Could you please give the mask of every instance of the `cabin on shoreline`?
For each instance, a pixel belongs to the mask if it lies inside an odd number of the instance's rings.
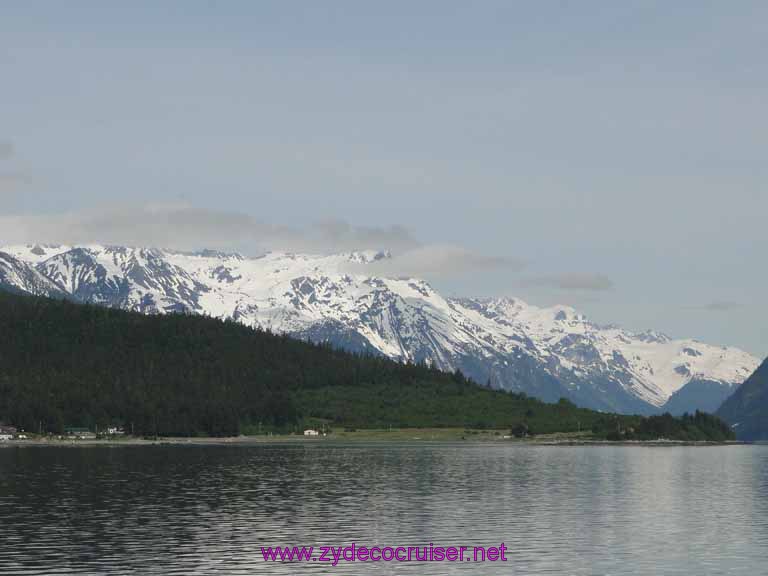
[[[97,435],[91,431],[87,428],[75,427],[65,427],[65,435],[72,438],[78,439],[89,440],[96,439]]]
[[[0,441],[8,441],[14,439],[18,433],[17,427],[13,426],[0,424]]]

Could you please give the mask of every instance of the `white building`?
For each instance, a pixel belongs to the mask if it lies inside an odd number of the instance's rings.
[[[0,433],[0,441],[8,441],[13,439],[13,435],[5,433]]]
[[[320,434],[317,430],[309,429],[308,429],[304,431],[304,436],[319,436]]]

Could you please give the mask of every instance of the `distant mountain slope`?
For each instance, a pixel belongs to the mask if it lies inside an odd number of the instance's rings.
[[[723,404],[717,412],[718,416],[733,426],[739,439],[748,440],[768,440],[768,360],[766,360]]]
[[[210,251],[191,254],[164,250],[91,245],[87,246],[8,246],[3,249],[81,301],[147,313],[181,311],[233,319],[244,324],[350,349],[376,353],[400,361],[422,362],[447,371],[459,369],[479,383],[521,392],[552,402],[564,397],[589,408],[628,413],[652,413],[668,409],[678,413],[710,408],[756,369],[758,360],[737,349],[712,346],[692,340],[675,340],[656,332],[633,333],[613,326],[599,326],[569,307],[536,308],[518,299],[445,298],[424,280],[386,276],[389,253],[371,251],[329,255],[271,253],[257,259]]]
[[[0,286],[10,291],[19,292],[42,296],[61,296],[66,293],[63,289],[38,271],[29,263],[22,261],[7,253],[0,251]]]

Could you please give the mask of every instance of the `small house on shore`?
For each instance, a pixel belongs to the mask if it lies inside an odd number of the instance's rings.
[[[17,427],[3,424],[0,424],[0,441],[8,441],[13,440],[16,435],[17,435],[18,431]]]
[[[304,436],[318,436],[321,434],[316,430],[312,429],[308,429],[304,431]]]
[[[96,439],[96,434],[87,428],[71,427],[66,427],[65,432],[66,436],[76,439]]]

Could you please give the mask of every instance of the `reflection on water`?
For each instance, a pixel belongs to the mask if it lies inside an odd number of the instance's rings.
[[[430,444],[312,444],[297,445],[0,449],[0,574],[416,574],[614,574],[759,574],[768,566],[768,446],[687,448],[502,446]],[[333,568],[321,563],[285,564],[263,562],[259,547],[275,545],[346,545],[354,542],[364,545],[508,545],[508,563],[343,563]]]

